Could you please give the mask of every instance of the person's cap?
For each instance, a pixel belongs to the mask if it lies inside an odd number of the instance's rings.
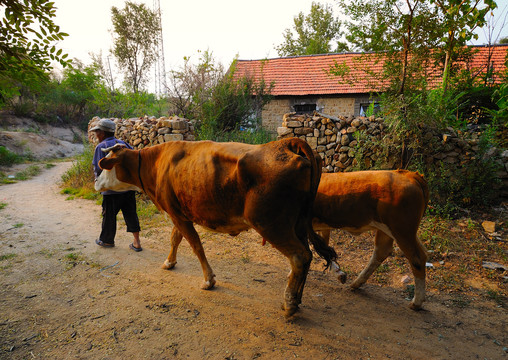
[[[109,119],[100,119],[96,126],[95,126],[88,131],[91,131],[102,130],[106,132],[112,132],[114,133],[116,129],[116,125],[115,122]]]

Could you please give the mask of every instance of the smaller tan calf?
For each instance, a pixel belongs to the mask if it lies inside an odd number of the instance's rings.
[[[360,287],[392,252],[394,239],[409,261],[415,280],[415,292],[410,307],[415,310],[420,310],[425,299],[425,276],[427,256],[426,250],[417,237],[417,230],[428,203],[429,195],[427,183],[419,173],[402,170],[393,171],[365,171],[345,173],[323,173],[314,205],[314,215],[313,226],[316,231],[320,231],[328,244],[331,229],[342,229],[356,235],[369,230],[376,230],[374,252],[368,264],[350,286],[353,290]]]

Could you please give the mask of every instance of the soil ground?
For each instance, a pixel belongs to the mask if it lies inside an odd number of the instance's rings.
[[[100,206],[92,201],[79,199],[69,200],[61,194],[58,185],[61,176],[71,164],[62,162],[27,181],[0,186],[0,359],[382,359],[502,359],[508,357],[508,313],[504,307],[483,297],[463,295],[461,303],[447,293],[430,290],[422,312],[409,310],[409,298],[399,278],[410,274],[406,261],[397,251],[394,256],[404,264],[384,285],[371,281],[354,293],[330,274],[322,272],[323,262],[315,257],[305,288],[301,310],[291,319],[284,318],[281,306],[289,265],[287,260],[269,245],[261,247],[261,237],[252,231],[233,237],[199,229],[209,261],[217,276],[216,289],[208,291],[200,290],[202,276],[199,263],[186,242],[181,243],[177,267],[169,271],[160,268],[167,255],[171,225],[142,229],[143,252],[136,253],[128,249],[131,238],[123,224],[119,226],[115,248],[105,249],[94,245],[100,226]],[[372,250],[372,235],[368,234],[355,238],[356,252],[345,254],[336,243],[345,244],[343,233],[334,232],[332,239],[349,274],[348,284],[367,262]]]

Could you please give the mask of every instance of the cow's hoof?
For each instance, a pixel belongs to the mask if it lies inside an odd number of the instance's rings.
[[[213,278],[212,280],[202,282],[201,289],[205,290],[209,290],[214,288],[216,282]]]
[[[287,307],[283,305],[282,308],[284,311],[284,316],[287,318],[289,318],[295,314],[299,309],[299,307],[297,306],[291,306]]]
[[[176,261],[172,262],[170,262],[166,260],[162,266],[162,269],[167,269],[165,270],[173,269],[174,267],[177,263]]]
[[[422,305],[418,305],[413,302],[412,300],[409,306],[411,310],[418,311],[422,310]]]
[[[346,282],[347,278],[347,274],[345,272],[341,271],[339,271],[338,274],[338,279],[341,284],[347,283]]]

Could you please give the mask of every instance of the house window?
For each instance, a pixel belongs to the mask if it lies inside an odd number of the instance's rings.
[[[296,104],[292,107],[294,107],[294,111],[298,114],[300,114],[313,113],[316,109],[316,104],[302,104],[296,105]]]
[[[380,110],[380,106],[379,103],[375,102],[372,102],[368,103],[361,103],[360,106],[360,110],[359,115],[362,116],[369,116],[377,114]]]

